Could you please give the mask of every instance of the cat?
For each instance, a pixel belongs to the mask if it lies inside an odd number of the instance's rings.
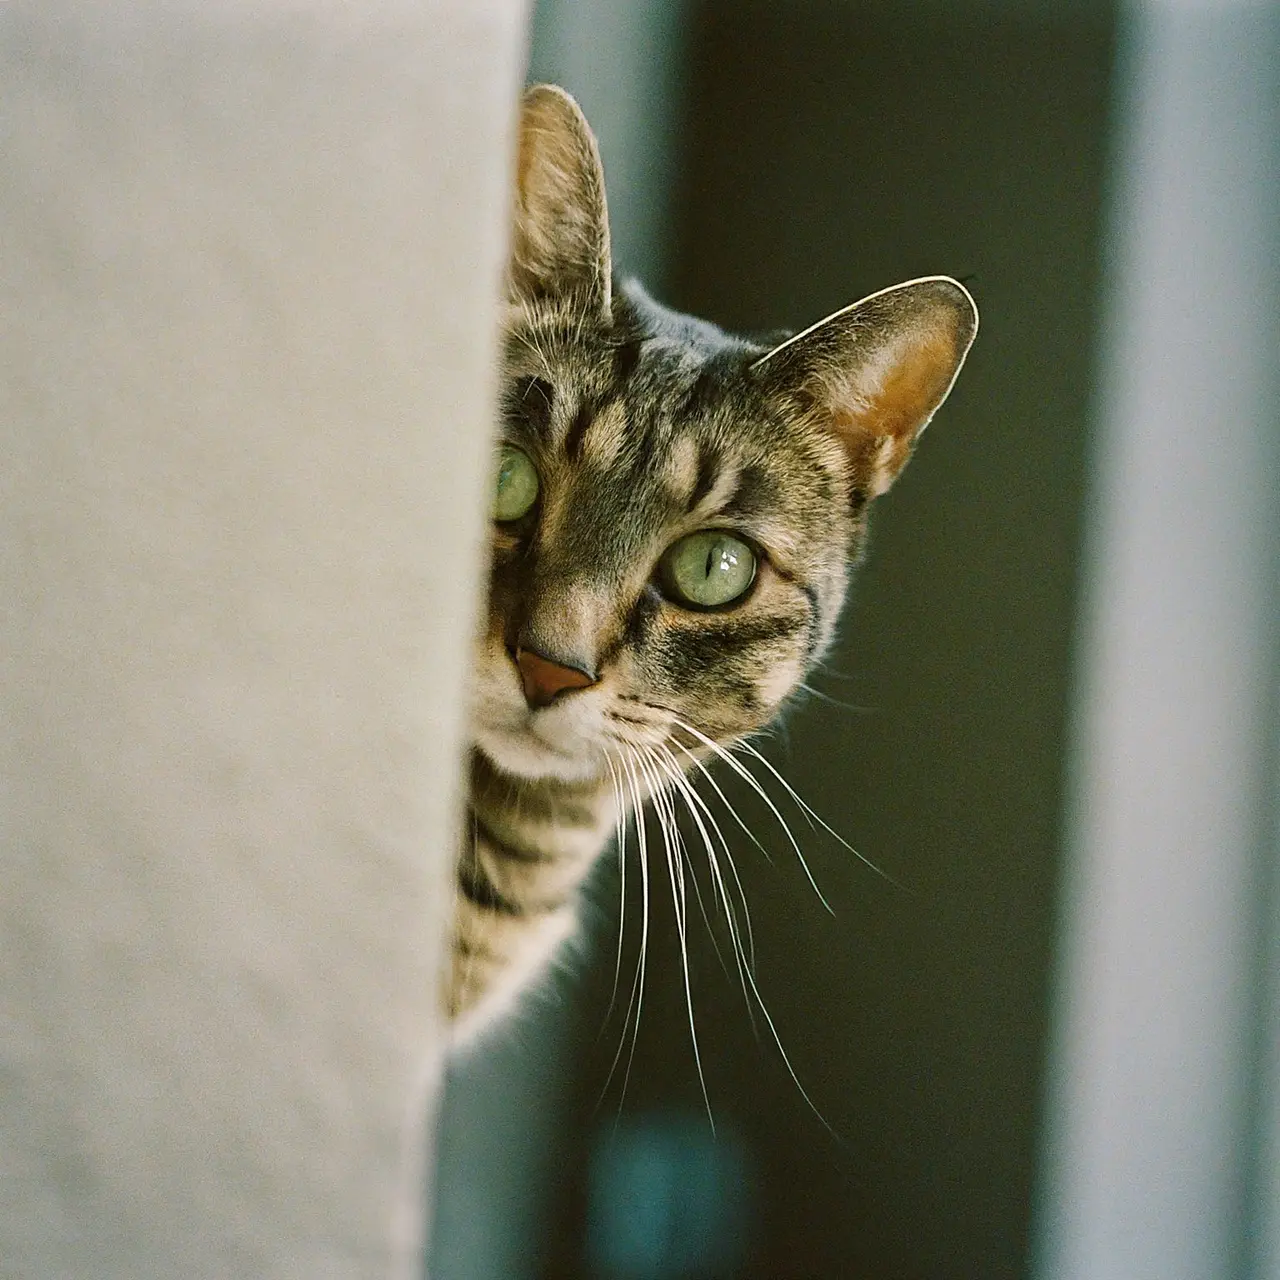
[[[474,659],[468,813],[459,861],[445,1003],[457,1038],[464,1040],[511,1008],[575,931],[579,888],[627,812],[676,788],[688,796],[686,775],[771,722],[830,644],[850,574],[862,554],[869,505],[890,487],[957,377],[977,330],[977,307],[961,283],[939,275],[885,289],[772,346],[746,340],[656,303],[635,283],[613,277],[603,169],[593,134],[573,97],[553,85],[528,89],[520,113],[511,250],[506,279],[501,386],[502,423],[493,490],[489,590]]]

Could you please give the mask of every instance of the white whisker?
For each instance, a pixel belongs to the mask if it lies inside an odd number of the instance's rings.
[[[760,992],[750,965],[744,963],[745,957],[742,952],[740,938],[736,938],[739,961],[739,972],[748,984],[757,1005],[769,1029],[771,1037],[795,1086],[810,1109],[832,1136],[840,1142],[840,1136],[817,1107],[800,1081],[798,1076],[783,1045],[779,1034]],[[707,739],[689,726],[681,724],[683,728],[709,743],[711,740]],[[732,760],[733,765],[739,765],[740,761]],[[731,930],[731,937],[736,937]],[[754,781],[748,773],[747,777]],[[748,1008],[750,1008],[750,1002],[748,998]],[[723,893],[723,880],[721,883]],[[687,784],[687,780],[682,780]]]
[[[837,1141],[841,1141],[840,1136],[813,1102],[801,1083],[783,1046],[778,1032],[758,988],[753,974],[748,967],[746,975],[762,1014],[769,1028],[771,1035],[790,1077],[806,1103],[827,1130]]]
[[[748,752],[763,764],[778,781],[812,824],[816,823],[846,849],[877,874],[899,889],[904,889],[900,883],[851,845],[802,799],[776,768],[747,740],[743,740],[735,746]]]
[[[641,879],[642,912],[640,946],[635,975],[617,1051],[610,1066],[601,1094],[601,1102],[615,1074],[624,1049],[627,1045],[627,1026],[633,1026],[629,1051],[620,1095],[618,1115],[621,1116],[634,1059],[638,1038],[646,974],[650,905],[647,833],[642,795],[636,774],[634,752],[628,747],[626,756],[620,760],[632,801],[632,812],[635,823]]]
[[[874,709],[868,707],[845,702],[828,694],[805,682],[801,682],[797,687],[810,696],[844,711],[856,714],[873,714]]]
[[[798,858],[815,893],[828,913],[834,916],[834,911],[820,889],[788,824],[759,781],[740,761],[712,739],[678,718],[673,718],[673,722],[680,728],[689,733],[709,748],[736,772],[753,788],[773,814],[784,832]]]
[[[714,814],[672,752],[674,746],[708,782],[737,823],[759,847],[759,843],[697,754],[675,737],[655,744],[616,740],[623,753],[617,771],[610,765],[621,810],[626,808],[624,793],[630,793],[640,859],[643,895],[640,952],[621,1038],[606,1080],[606,1092],[627,1047],[627,1027],[632,1028],[619,1105],[620,1116],[636,1052],[645,979],[649,922],[648,846],[644,800],[652,797],[652,810],[658,820],[672,893],[691,1042],[699,1083],[712,1132],[716,1129],[696,1030],[688,943],[688,897],[684,863],[693,876],[695,894],[718,957],[724,964],[677,818],[675,795],[683,801],[706,852],[713,892],[724,913],[736,966],[753,1026],[757,1007],[787,1072],[808,1107],[835,1139],[841,1140],[801,1083],[762,995],[754,973],[754,939],[746,894],[728,843]],[[758,778],[726,748],[674,715],[671,722],[721,759],[755,791],[779,823],[820,902],[834,915],[812,874],[792,830]],[[739,743],[781,784],[809,822],[822,828],[862,860],[867,862],[803,801],[775,767],[749,743]],[[719,859],[718,843],[728,863],[746,923],[745,935]],[[621,927],[614,988],[616,994],[621,963]],[[626,839],[624,826],[619,831],[620,848]]]
[[[851,682],[859,680],[861,676],[839,670],[828,662],[820,661],[814,665],[814,670],[819,671],[826,678]]]
[[[703,840],[713,874],[719,878],[726,916],[732,929],[737,925],[735,910],[724,892],[724,881],[720,873],[719,862],[708,835],[707,826],[713,831],[733,875],[742,905],[751,960],[754,965],[754,938],[750,912],[744,889],[729,846],[712,811],[691,781],[684,775],[669,747],[664,744],[659,748],[670,760],[673,779],[686,804]]]
[[[661,806],[671,824],[673,831],[678,831],[677,815],[673,798],[673,788],[677,788],[685,781],[673,757],[664,758],[662,744],[655,744],[646,749],[646,755],[656,772],[666,783],[654,797],[654,808]],[[684,842],[683,835],[679,833],[677,841],[680,851],[689,867],[700,914],[706,927],[716,958],[725,974],[729,972],[709,917],[689,852]]]
[[[771,865],[773,860],[769,852],[737,811],[703,761],[699,758],[684,744],[673,738],[669,739],[680,751],[684,753],[710,785],[735,821]]]
[[[637,755],[636,763],[648,781],[655,798],[655,812],[659,813],[680,946],[682,969],[691,1040],[695,1064],[711,1130],[715,1134],[715,1123],[705,1079],[697,1036],[693,1008],[687,938],[687,904],[683,868],[680,857],[683,848],[679,831],[674,821],[674,809],[667,796],[665,805],[661,804],[662,789],[657,778],[649,771],[644,758]]]
[[[617,812],[615,816],[615,836],[620,877],[620,900],[618,933],[613,982],[608,1006],[601,1029],[608,1023],[615,1007],[620,980],[621,965],[624,947],[626,904],[626,809],[619,775],[611,756],[606,751],[605,758],[610,774]]]
[[[756,1030],[754,1012],[743,969],[744,965],[754,964],[754,940],[752,935],[749,909],[740,879],[738,885],[751,943],[751,960],[747,959],[734,906],[729,896],[716,853],[699,807],[715,831],[732,868],[732,859],[722,834],[709,810],[688,779],[677,773],[674,777],[676,788],[681,795],[697,827],[705,848],[714,888],[718,890],[723,909],[746,1006],[754,1030]],[[673,767],[678,766],[666,747],[662,749],[667,752]]]

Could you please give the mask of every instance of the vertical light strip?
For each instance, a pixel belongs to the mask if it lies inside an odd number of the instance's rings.
[[[1280,1280],[1280,644],[1276,645],[1273,672],[1271,783],[1263,847],[1268,861],[1262,878],[1263,894],[1259,936],[1260,984],[1256,1100],[1258,1122],[1255,1163],[1249,1185],[1255,1240],[1251,1280]],[[1280,538],[1274,558],[1274,614],[1280,617]],[[1280,424],[1276,433],[1280,444]]]
[[[1274,578],[1280,509],[1276,464],[1277,268],[1277,94],[1280,6],[1270,3],[1177,4],[1152,1],[1127,10],[1119,101],[1109,289],[1074,731],[1070,841],[1041,1201],[1038,1271],[1047,1280],[1240,1277],[1255,1268],[1258,1202],[1250,1152],[1259,1148],[1255,1078],[1261,822],[1269,787],[1271,666],[1277,652]]]

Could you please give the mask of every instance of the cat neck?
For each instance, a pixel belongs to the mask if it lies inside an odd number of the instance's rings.
[[[618,814],[617,793],[610,776],[568,781],[550,776],[533,779],[518,777],[500,770],[480,748],[473,748],[470,760],[470,803],[473,814],[483,822],[490,818],[500,820],[503,815],[522,814],[525,821],[535,826],[559,827],[564,826],[595,827],[602,824],[609,833]]]
[[[462,1038],[509,1004],[576,927],[576,905],[581,885],[614,832],[618,813],[617,793],[609,777],[578,782],[554,779],[524,780],[503,773],[477,748],[472,751],[468,822],[458,869],[458,898],[454,921],[452,969],[447,996],[448,1009]]]

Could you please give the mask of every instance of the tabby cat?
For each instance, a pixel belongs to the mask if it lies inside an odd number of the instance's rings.
[[[667,309],[612,273],[603,173],[593,135],[573,98],[554,86],[528,91],[520,119],[512,248],[506,281],[501,436],[493,497],[488,605],[475,655],[468,819],[460,858],[446,1005],[461,1037],[496,1018],[539,975],[574,929],[578,889],[626,811],[677,789],[692,803],[687,775],[771,721],[831,641],[851,568],[859,560],[870,502],[889,488],[953,384],[977,330],[977,309],[965,288],[948,277],[921,278],[875,294],[770,348]]]

